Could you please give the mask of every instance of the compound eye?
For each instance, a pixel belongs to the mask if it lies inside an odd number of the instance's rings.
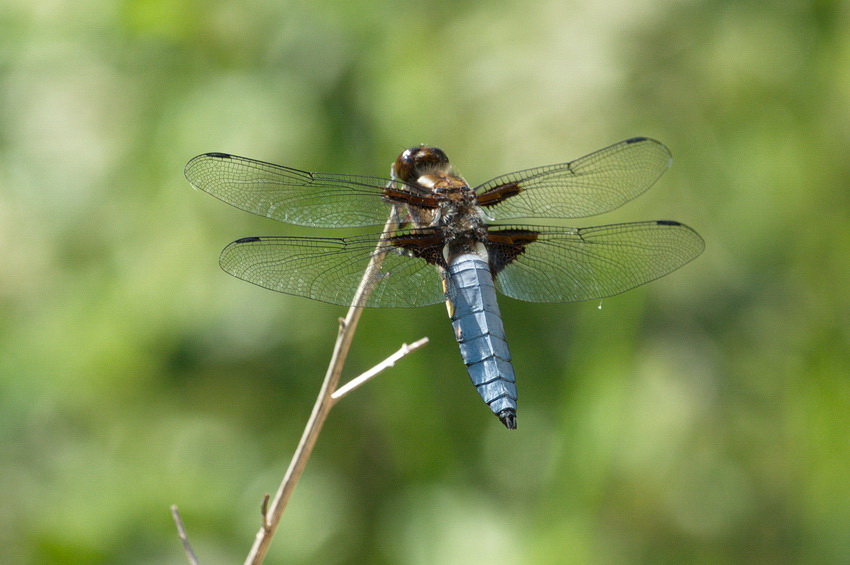
[[[419,175],[416,172],[416,158],[415,154],[419,151],[419,148],[412,148],[404,151],[400,154],[393,165],[392,169],[396,177],[406,182],[414,182]]]

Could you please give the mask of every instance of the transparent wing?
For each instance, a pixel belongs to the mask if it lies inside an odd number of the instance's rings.
[[[390,180],[374,177],[328,173],[313,173],[223,153],[207,153],[195,157],[187,163],[184,173],[192,186],[242,210],[294,225],[331,228],[382,225],[387,221],[391,206],[382,200],[383,189]]]
[[[592,216],[613,210],[646,191],[670,165],[672,158],[668,149],[658,141],[646,138],[631,138],[570,162],[509,173],[486,182],[475,189],[479,202],[494,220],[522,218],[574,218]]]
[[[262,287],[279,292],[344,306],[351,305],[381,234],[344,238],[276,237],[248,237],[233,242],[222,251],[219,264],[229,274]],[[420,258],[412,257],[391,246],[386,252],[379,272],[373,279],[375,286],[365,301],[356,305],[366,307],[399,308],[424,306],[444,301],[441,278],[436,268]]]
[[[582,228],[542,228],[535,226],[506,226],[492,232],[510,240],[516,230],[522,230],[525,242],[531,241],[518,253],[511,249],[505,268],[496,274],[496,287],[501,293],[517,299],[534,302],[569,302],[603,298],[618,294],[666,275],[696,258],[704,250],[704,240],[694,231],[685,225],[671,221],[649,221]],[[492,250],[498,254],[503,248],[496,244]]]

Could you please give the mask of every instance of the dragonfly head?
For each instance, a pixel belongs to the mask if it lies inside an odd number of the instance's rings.
[[[399,155],[392,167],[393,177],[414,185],[420,177],[427,174],[441,173],[445,175],[450,174],[451,168],[447,155],[439,148],[422,145],[418,147],[407,149]]]

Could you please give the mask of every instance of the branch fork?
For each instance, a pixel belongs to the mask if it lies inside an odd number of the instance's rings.
[[[395,365],[399,360],[427,344],[428,338],[423,338],[409,345],[404,343],[400,349],[372,368],[342,386],[337,387],[344,362],[347,356],[362,309],[360,305],[365,304],[372,289],[372,283],[378,275],[385,253],[383,249],[386,242],[384,237],[371,258],[345,318],[340,319],[338,336],[323,383],[301,438],[280,485],[270,504],[270,495],[265,495],[261,504],[261,526],[255,537],[254,543],[245,561],[245,565],[259,565],[263,561],[287,503],[305,467],[328,413],[337,401],[383,371]],[[172,506],[172,513],[189,565],[198,565],[198,560],[192,548],[176,506]],[[392,216],[384,228],[384,234],[390,233],[396,224]]]

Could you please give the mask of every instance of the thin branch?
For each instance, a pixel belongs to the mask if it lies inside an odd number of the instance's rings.
[[[172,516],[177,528],[179,537],[183,546],[187,559],[191,565],[198,565],[199,563],[190,543],[180,515],[176,505],[172,505],[171,510]]]
[[[269,529],[268,510],[268,506],[270,498],[270,494],[265,494],[262,501],[261,506],[262,527],[265,529]]]
[[[382,362],[348,382],[334,391],[331,396],[335,402],[354,390],[358,388],[369,380],[385,370],[394,366],[397,361],[426,345],[429,340],[425,337],[409,345],[404,343],[401,348]]]
[[[347,356],[362,309],[359,305],[365,304],[375,282],[385,255],[383,249],[387,244],[388,237],[384,236],[379,243],[362,278],[346,317],[340,321],[339,332],[327,372],[312,412],[287,470],[270,506],[264,504],[262,521],[262,526],[256,535],[254,543],[245,561],[245,565],[258,565],[262,563],[281,518],[285,507],[305,467],[329,411],[335,402],[332,395],[337,386],[344,362]],[[395,215],[393,213],[382,231],[387,235],[396,226]]]

